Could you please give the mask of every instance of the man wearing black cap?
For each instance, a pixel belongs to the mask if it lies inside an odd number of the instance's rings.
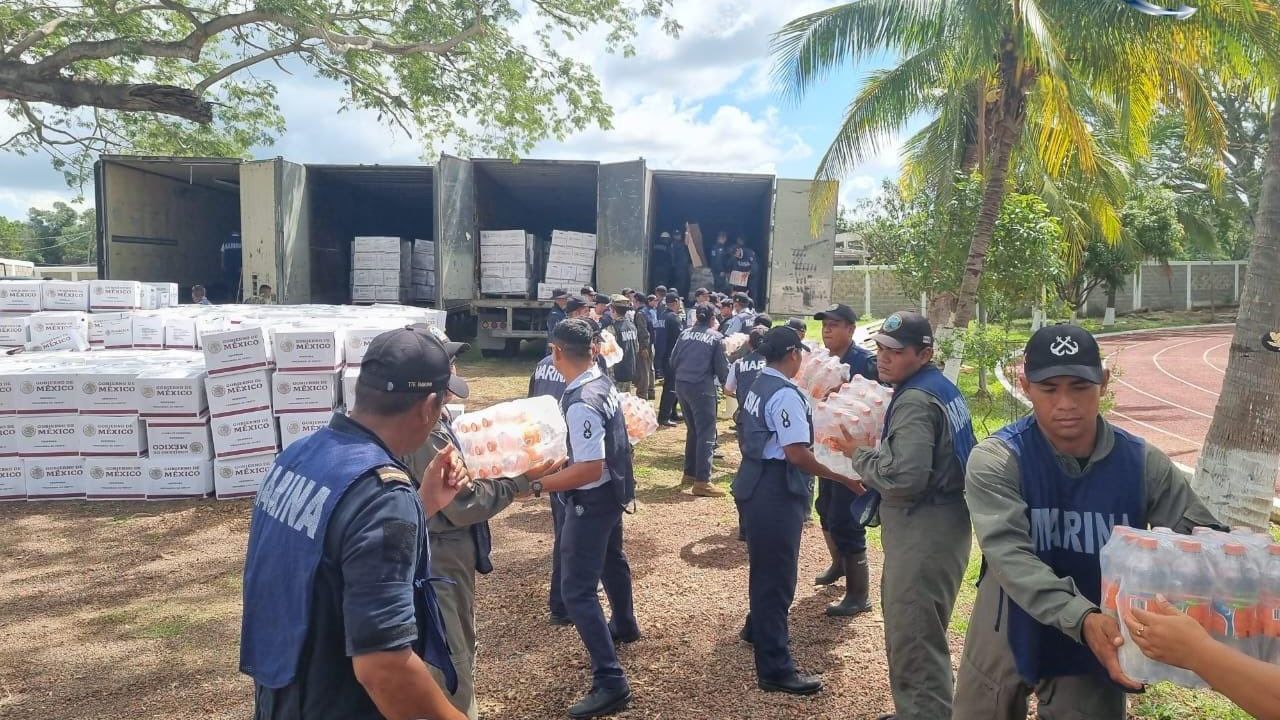
[[[474,609],[476,573],[489,574],[494,569],[490,557],[492,541],[488,522],[512,503],[519,494],[530,492],[530,482],[547,472],[552,467],[548,464],[514,478],[472,479],[449,504],[427,520],[433,572],[452,581],[438,585],[437,591],[447,639],[458,678],[457,691],[450,694],[451,703],[471,720],[478,718],[474,679],[475,675],[476,633]],[[448,448],[465,462],[465,455],[452,426],[452,419],[446,409],[425,444],[415,453],[402,459],[414,477],[420,476],[438,454]],[[433,668],[433,676],[442,684],[444,675]],[[442,332],[432,328],[433,332],[449,345]]]
[[[611,310],[611,298],[607,295],[603,293],[597,293],[594,299],[594,316],[602,330],[607,329],[614,319]]]
[[[722,497],[726,492],[711,484],[713,454],[717,435],[717,392],[715,380],[722,386],[727,379],[728,365],[721,334],[710,327],[715,314],[713,307],[703,304],[695,308],[695,325],[682,333],[672,353],[670,365],[680,403],[685,412],[686,428],[684,470],[681,485],[692,484],[692,494],[705,497]]]
[[[658,369],[663,376],[663,388],[657,416],[660,425],[666,427],[674,427],[678,418],[676,382],[670,361],[671,355],[683,329],[683,324],[679,316],[680,299],[674,295],[666,295],[666,309],[662,317],[662,345],[658,351]]]
[[[253,508],[244,573],[240,670],[255,680],[255,718],[290,720],[317,717],[463,719],[427,668],[429,664],[441,670],[448,693],[457,690],[457,674],[451,661],[430,568],[427,519],[453,500],[465,478],[465,468],[452,448],[436,455],[419,482],[397,458],[418,449],[437,425],[448,396],[468,397],[467,383],[451,372],[452,359],[462,346],[443,343],[425,330],[404,327],[375,337],[366,353],[350,416],[335,414],[329,426],[290,446],[277,458],[261,487]]]
[[[634,314],[631,310],[631,301],[621,294],[611,298],[611,321],[607,326],[602,322],[603,331],[611,333],[622,350],[622,359],[612,367],[612,374],[618,391],[624,394],[630,394],[638,374],[639,342],[639,333],[633,320]]]
[[[715,279],[715,289],[720,292],[727,292],[729,288],[728,277],[730,262],[732,258],[732,251],[728,241],[728,235],[726,231],[720,231],[717,235],[714,245],[709,254],[709,263]]]
[[[718,325],[718,329],[722,334],[727,336],[727,331],[730,323],[734,317],[734,301],[730,298],[724,298],[719,301],[719,314],[716,320]]]
[[[1039,329],[1026,346],[1020,384],[1034,411],[976,446],[966,471],[966,496],[984,563],[959,669],[953,717],[962,720],[1006,720],[1025,717],[1029,694],[1037,693],[1041,716],[1121,720],[1126,717],[1124,689],[1141,687],[1120,669],[1117,653],[1120,630],[1114,615],[1102,613],[1099,554],[1116,524],[1137,527],[1162,526],[1187,534],[1197,525],[1223,529],[1191,489],[1186,476],[1159,449],[1107,422],[1098,411],[1109,377],[1095,339],[1086,331],[1070,324]]]
[[[853,503],[855,521],[864,526],[881,521],[884,558],[881,586],[882,607],[892,692],[898,720],[932,720],[951,717],[952,679],[947,628],[967,562],[971,542],[969,516],[964,500],[964,466],[975,443],[968,407],[959,390],[932,364],[934,340],[929,320],[914,312],[898,312],[887,318],[876,337],[878,378],[896,388],[886,413],[880,447],[853,450],[853,468],[869,491]]]
[[[780,327],[768,330],[757,348],[768,365],[750,382],[750,388],[740,395],[740,442],[743,458],[732,488],[746,538],[749,561],[749,612],[739,637],[753,646],[758,686],[764,691],[808,695],[822,689],[821,680],[798,671],[789,651],[788,611],[794,598],[803,522],[809,516],[812,475],[818,474],[837,479],[859,492],[861,484],[823,465],[814,457],[812,423],[808,404],[802,392],[792,382],[800,367],[805,347],[793,329]]]
[[[807,332],[807,323],[803,318],[793,317],[786,322],[786,325],[796,331],[802,340],[803,341]]]
[[[591,286],[587,285],[580,288],[579,296],[589,305],[594,303],[596,292]]]
[[[743,292],[736,292],[732,298],[733,302],[734,315],[726,326],[725,336],[748,332],[755,317],[755,313],[751,310],[752,303],[751,298]]]
[[[697,288],[694,293],[694,300],[695,306],[709,303],[710,299],[710,292],[705,288]]]
[[[867,565],[865,527],[855,522],[849,508],[855,497],[842,485],[819,477],[816,507],[831,561],[829,568],[814,579],[815,585],[831,585],[843,578],[845,582],[845,595],[840,601],[826,607],[826,614],[835,617],[847,617],[870,611],[869,592],[869,570]],[[878,380],[875,356],[853,342],[858,316],[848,305],[834,304],[813,317],[822,323],[822,341],[828,352],[849,367],[850,376],[859,375],[874,381]]]
[[[553,362],[563,377],[571,378],[561,402],[568,429],[569,466],[532,484],[535,498],[545,491],[555,493],[551,501],[564,503],[560,545],[562,598],[568,614],[589,653],[593,678],[590,692],[567,711],[572,718],[588,718],[616,713],[626,707],[632,697],[629,685],[617,657],[615,643],[635,642],[640,636],[633,605],[631,573],[623,548],[623,509],[634,501],[634,482],[631,449],[617,391],[611,380],[595,366],[591,347],[593,330],[585,321],[570,320],[560,324],[553,337]],[[602,583],[614,617],[607,623],[596,592]]]
[[[546,323],[548,342],[556,324],[567,317],[565,308],[568,300],[568,292],[562,288],[558,288],[552,291],[552,298],[554,305],[548,312]]]

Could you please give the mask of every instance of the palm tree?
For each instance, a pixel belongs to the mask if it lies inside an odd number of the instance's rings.
[[[801,98],[837,66],[893,53],[901,59],[895,67],[872,73],[847,110],[843,124],[815,173],[819,180],[837,180],[878,150],[883,141],[922,113],[934,120],[905,145],[925,170],[914,170],[925,179],[952,176],[941,172],[951,163],[977,162],[986,182],[956,303],[953,326],[965,329],[973,317],[978,285],[1017,149],[1025,148],[1042,181],[1051,185],[1064,176],[1103,177],[1101,183],[1070,183],[1085,190],[1083,206],[1091,216],[1076,232],[1078,246],[1088,224],[1115,241],[1119,236],[1112,154],[1095,129],[1104,118],[1115,131],[1114,139],[1125,156],[1146,152],[1148,126],[1160,102],[1172,96],[1183,113],[1189,145],[1221,152],[1226,142],[1221,119],[1197,70],[1211,55],[1232,49],[1213,42],[1219,28],[1242,26],[1267,0],[1227,0],[1203,3],[1193,21],[1181,22],[1131,12],[1121,2],[1065,0],[857,0],[790,21],[774,38],[775,80],[790,97]],[[834,202],[829,194],[814,198],[818,204]]]

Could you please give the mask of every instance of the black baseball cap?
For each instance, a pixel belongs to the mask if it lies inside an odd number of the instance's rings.
[[[771,329],[773,323],[772,317],[767,314],[761,312],[754,320],[753,325]]]
[[[704,303],[705,304],[698,304],[695,309],[695,317],[698,322],[707,322],[714,318],[717,313],[716,309],[712,306]]]
[[[675,305],[680,302],[680,298],[676,295],[668,294],[665,299],[666,304],[671,305]]]
[[[798,333],[807,331],[807,325],[804,319],[795,317],[789,319],[786,323],[787,326],[795,329]]]
[[[732,307],[734,303],[730,298],[725,298],[720,301],[720,305],[723,307]]]
[[[658,299],[656,295],[652,294],[651,294],[646,297],[646,301],[653,302],[651,301],[655,301]]]
[[[916,312],[902,311],[890,315],[884,322],[879,333],[872,337],[875,343],[894,349],[901,349],[909,345],[921,348],[932,347],[934,343],[933,330],[927,318]]]
[[[562,297],[566,297],[569,293],[563,288],[557,288],[552,291],[551,295],[552,299],[558,299]]]
[[[695,297],[702,295],[710,295],[709,291],[705,288],[697,288],[694,293]]]
[[[361,367],[358,383],[384,392],[430,394],[448,391],[460,398],[468,397],[470,388],[464,379],[452,373],[452,362],[455,357],[469,348],[466,343],[443,342],[424,327],[406,327],[389,331],[375,337],[367,348]]]
[[[835,319],[842,320],[851,324],[856,324],[858,319],[857,313],[849,306],[842,304],[833,304],[825,310],[815,314],[814,318],[819,321],[823,321],[829,317]]]
[[[750,305],[751,301],[750,297],[745,293],[740,292],[733,294],[732,299],[735,303],[740,303],[746,305]]]
[[[607,294],[599,293],[594,296],[594,301],[596,305],[608,305],[611,303],[611,299]]]
[[[594,296],[595,292],[594,288],[588,285],[589,286],[583,286],[580,291],[580,295],[590,295]]]
[[[809,348],[804,344],[799,335],[795,330],[785,325],[781,325],[770,329],[766,332],[760,345],[762,352],[767,350],[766,355],[773,357],[779,357],[793,350],[799,349],[803,352],[808,352]]]
[[[655,294],[660,293],[665,294],[668,290],[666,286],[660,285],[655,288]]]
[[[565,311],[571,312],[586,307],[586,303],[581,296],[570,296],[566,302]]]
[[[1041,382],[1054,377],[1065,376],[1077,377],[1095,384],[1101,384],[1103,380],[1103,366],[1099,346],[1091,334],[1079,326],[1064,324],[1043,327],[1030,338],[1024,350],[1024,373],[1030,382]]]

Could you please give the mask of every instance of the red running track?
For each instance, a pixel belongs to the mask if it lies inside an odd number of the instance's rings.
[[[1115,406],[1108,418],[1119,426],[1141,436],[1166,452],[1173,460],[1194,468],[1209,428],[1223,382],[1234,325],[1188,329],[1134,333],[1101,339],[1100,344],[1109,367],[1113,369],[1111,389],[1115,396]]]

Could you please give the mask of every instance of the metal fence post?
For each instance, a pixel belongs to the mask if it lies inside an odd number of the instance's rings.
[[[1189,261],[1185,266],[1186,270],[1186,310],[1188,311],[1192,310],[1192,265]]]

